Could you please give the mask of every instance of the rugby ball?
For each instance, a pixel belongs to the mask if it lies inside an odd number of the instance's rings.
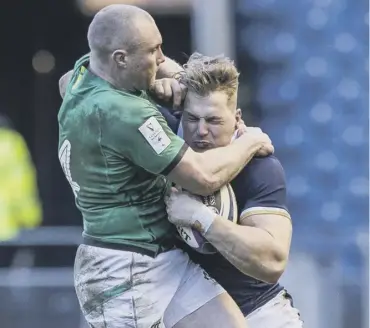
[[[208,196],[200,196],[203,203],[217,214],[226,220],[236,223],[238,219],[238,213],[236,200],[234,192],[230,184],[227,184],[218,191]],[[187,227],[177,226],[178,233],[182,240],[195,250],[203,254],[213,254],[217,253],[217,249],[200,234],[196,229]]]

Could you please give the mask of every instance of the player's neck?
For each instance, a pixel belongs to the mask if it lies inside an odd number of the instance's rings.
[[[118,76],[118,74],[113,70],[109,67],[104,66],[106,65],[99,64],[95,61],[90,61],[89,68],[90,71],[97,76],[106,81],[112,85],[116,88],[122,90],[129,90],[127,91],[134,90],[132,83],[133,82],[129,82],[129,79],[122,78],[122,76]]]

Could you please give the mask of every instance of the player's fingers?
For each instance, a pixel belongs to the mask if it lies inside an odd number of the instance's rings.
[[[159,99],[164,99],[164,89],[162,84],[160,80],[156,80],[153,85],[150,89],[150,91],[156,95]]]
[[[244,125],[245,125],[245,124],[244,120],[240,117],[239,122],[239,124]],[[240,107],[239,109],[238,107],[237,111],[241,111]]]
[[[238,128],[236,136],[236,138],[238,138],[246,132],[242,130],[241,130]]]
[[[248,131],[247,128],[247,127],[244,123],[240,123],[239,121],[237,128],[237,138],[240,137],[240,136]]]
[[[274,149],[273,145],[269,144],[271,145],[265,145],[262,147],[261,148],[257,153],[258,156],[266,156],[274,153]]]
[[[180,107],[182,100],[182,90],[180,84],[176,79],[172,79],[171,84],[173,99],[173,107],[175,108]]]
[[[237,127],[244,126],[246,127],[246,125],[243,119],[241,118],[240,117],[237,123]],[[237,111],[241,111],[240,107],[239,109],[238,107]]]
[[[163,98],[164,100],[169,101],[172,97],[172,91],[171,84],[170,80],[166,79],[163,79],[162,81],[162,85],[164,92]]]
[[[185,85],[181,83],[179,83],[180,85],[180,87],[182,91],[182,99],[185,99],[186,95],[187,95],[188,87]]]
[[[267,152],[272,153],[274,150],[274,146],[270,143],[266,143],[268,144],[264,144],[262,148]]]
[[[244,134],[246,138],[253,138],[254,141],[262,145],[262,146],[271,147],[272,147],[272,142],[270,138],[266,133],[262,132],[262,130],[258,128],[253,128],[252,131],[256,131],[255,132],[251,132],[251,129],[249,126],[247,129],[247,132],[242,135],[241,137],[244,137]]]
[[[251,134],[259,141],[261,142],[261,141],[265,143],[271,143],[271,140],[267,134],[263,132],[260,128],[254,127],[247,127],[247,129],[246,133]]]

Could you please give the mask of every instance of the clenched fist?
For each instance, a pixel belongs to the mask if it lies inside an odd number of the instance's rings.
[[[157,98],[166,102],[170,102],[172,99],[173,107],[178,108],[181,104],[186,95],[187,90],[186,86],[180,83],[177,79],[173,78],[164,78],[162,79],[157,79],[154,83],[150,88],[150,92]]]

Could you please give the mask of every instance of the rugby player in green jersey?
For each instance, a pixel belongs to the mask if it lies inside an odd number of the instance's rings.
[[[89,28],[88,35],[90,54],[77,61],[64,95],[64,99],[58,115],[59,127],[59,157],[63,170],[76,198],[76,204],[83,217],[83,242],[77,250],[75,265],[75,288],[84,315],[91,327],[154,327],[193,327],[188,318],[197,314],[197,327],[246,327],[243,315],[229,295],[198,266],[189,260],[188,255],[174,246],[175,227],[168,221],[164,199],[168,192],[171,181],[196,194],[210,194],[235,177],[255,154],[265,155],[273,151],[270,139],[263,132],[246,133],[228,146],[197,154],[169,129],[163,117],[145,92],[154,84],[159,67],[164,65],[165,58],[161,49],[162,39],[153,19],[148,13],[136,7],[123,5],[112,5],[101,10],[94,18]],[[156,81],[156,90],[160,93],[169,86],[174,94],[181,88],[176,80],[163,80],[161,92]],[[203,229],[208,229],[209,222],[200,220]],[[170,304],[174,305],[171,311],[166,311]]]

